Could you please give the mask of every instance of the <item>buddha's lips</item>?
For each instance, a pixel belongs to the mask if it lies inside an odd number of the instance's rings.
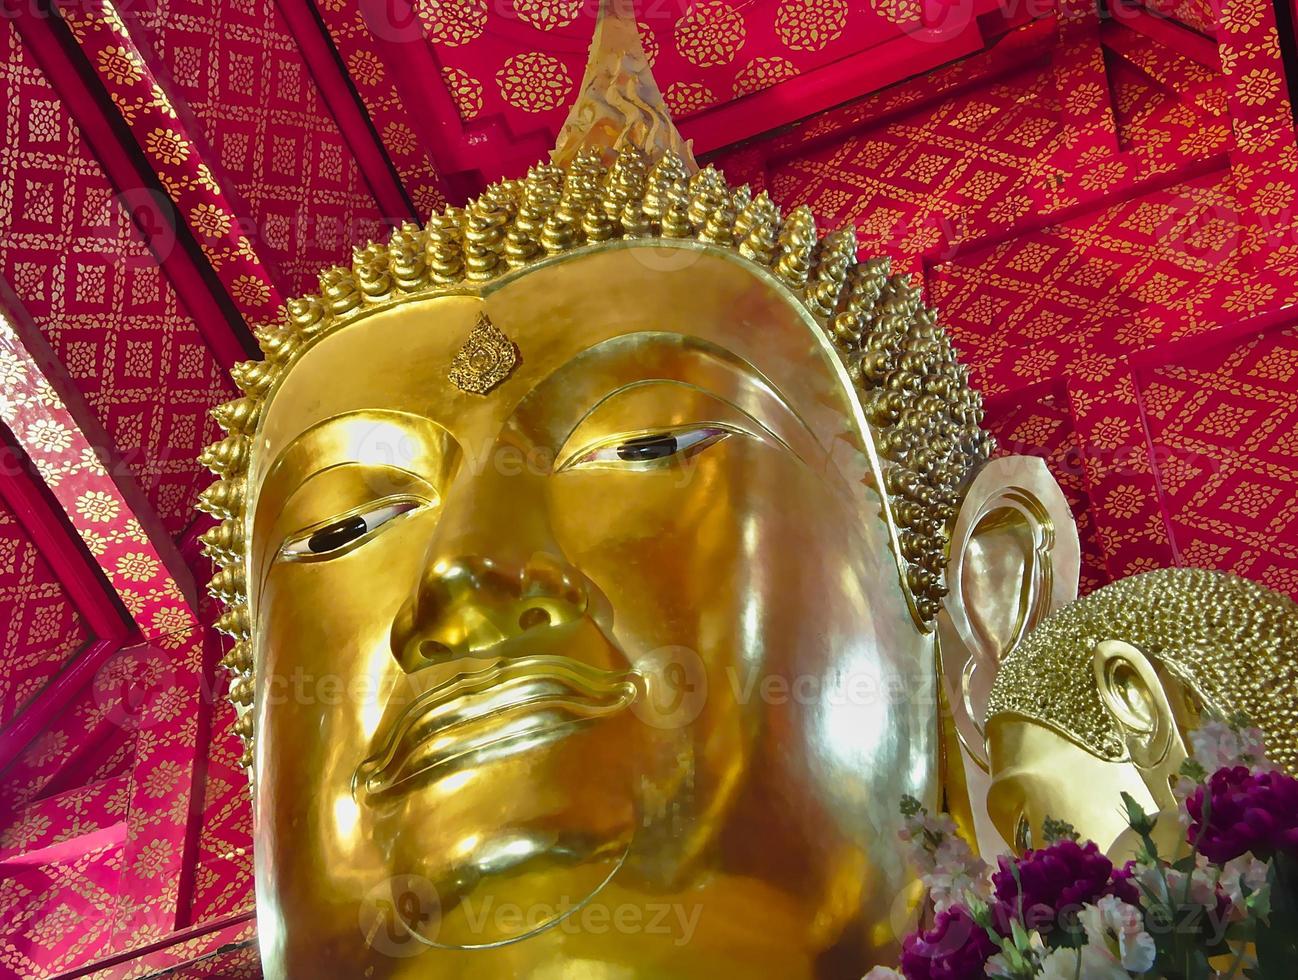
[[[499,661],[481,670],[460,674],[415,698],[391,724],[383,726],[372,743],[376,750],[357,769],[356,790],[359,797],[387,794],[412,778],[438,771],[453,772],[472,755],[479,759],[485,754],[563,737],[584,724],[620,712],[634,700],[637,690],[628,673],[605,670],[563,656],[535,656]]]

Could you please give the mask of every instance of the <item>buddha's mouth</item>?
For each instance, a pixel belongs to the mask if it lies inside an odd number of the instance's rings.
[[[415,698],[390,724],[382,726],[372,744],[377,749],[357,768],[354,789],[358,798],[376,801],[437,778],[564,738],[585,726],[624,710],[634,700],[637,690],[629,673],[602,669],[562,656],[530,656],[492,662],[482,669],[458,674]]]

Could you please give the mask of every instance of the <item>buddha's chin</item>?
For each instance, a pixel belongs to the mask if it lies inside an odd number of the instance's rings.
[[[481,948],[522,940],[553,928],[594,899],[619,870],[629,850],[630,841],[612,842],[599,849],[585,850],[591,842],[580,842],[575,853],[547,849],[502,869],[484,872],[480,864],[470,863],[458,868],[457,879],[437,889],[444,896],[435,934],[423,938],[442,948]],[[518,844],[520,838],[498,841],[505,849]]]
[[[398,798],[372,802],[375,836],[391,841],[391,875],[415,875],[430,886],[440,913],[436,922],[420,929],[421,939],[436,946],[458,948],[490,946],[518,940],[550,928],[590,900],[617,871],[630,851],[639,816],[631,758],[606,751],[618,728],[614,723],[568,733],[567,737],[508,746],[478,758],[466,759],[446,775],[433,773],[408,785]]]

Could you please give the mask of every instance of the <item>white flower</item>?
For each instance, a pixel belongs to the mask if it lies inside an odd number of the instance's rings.
[[[973,851],[960,834],[952,818],[945,814],[933,815],[922,809],[905,819],[900,838],[909,844],[910,855],[934,904],[936,912],[941,912],[953,904],[967,900],[970,895],[984,897],[990,894],[990,869]]]
[[[944,838],[933,853],[933,867],[923,877],[938,914],[951,905],[965,900],[971,894],[985,899],[990,892],[990,883],[986,866],[972,851],[967,843],[954,832]]]
[[[1091,951],[1091,959],[1098,963],[1109,961],[1131,971],[1142,972],[1152,968],[1157,954],[1153,938],[1144,928],[1143,915],[1139,909],[1113,896],[1104,896],[1093,905],[1085,905],[1078,917],[1085,930],[1087,938],[1087,950]],[[1112,975],[1126,976],[1125,972]],[[1087,977],[1092,976],[1088,967]]]
[[[1176,816],[1182,831],[1187,831],[1192,823],[1192,819],[1185,804],[1187,800],[1201,784],[1196,780],[1180,774],[1175,777],[1172,787],[1173,796],[1177,804]]]
[[[1125,969],[1107,952],[1088,946],[1079,950],[1064,948],[1053,950],[1041,961],[1036,980],[1075,980],[1079,977],[1089,980],[1131,980],[1132,974]]]
[[[1224,721],[1208,720],[1189,734],[1194,759],[1210,774],[1220,769],[1243,765],[1258,771],[1265,771],[1276,768],[1266,760],[1264,735],[1258,727],[1236,728]]]
[[[871,969],[861,980],[904,980],[903,974],[891,968],[886,967],[876,966]]]
[[[1036,975],[1037,980],[1075,980],[1080,974],[1079,963],[1080,951],[1062,948],[1051,951],[1042,961]]]
[[[1248,889],[1250,894],[1247,902],[1255,906],[1269,907],[1268,883],[1269,863],[1257,859],[1250,853],[1231,860],[1223,866],[1218,884],[1231,901],[1231,919],[1237,921],[1247,914],[1248,908],[1243,892],[1244,887]]]
[[[1184,872],[1168,867],[1144,866],[1138,873],[1139,882],[1149,894],[1154,894],[1163,905],[1176,906],[1188,903],[1216,911],[1217,903],[1216,887],[1218,878],[1216,870],[1201,853],[1196,860],[1197,867],[1190,875],[1188,897],[1186,892],[1187,877]]]

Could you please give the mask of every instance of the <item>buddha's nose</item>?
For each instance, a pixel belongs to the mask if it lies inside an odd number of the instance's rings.
[[[488,655],[491,647],[530,631],[559,626],[578,619],[587,612],[588,594],[581,575],[562,559],[548,552],[537,552],[524,561],[510,561],[478,555],[434,559],[428,563],[416,593],[402,610],[393,629],[393,651],[407,673],[462,657]]]

